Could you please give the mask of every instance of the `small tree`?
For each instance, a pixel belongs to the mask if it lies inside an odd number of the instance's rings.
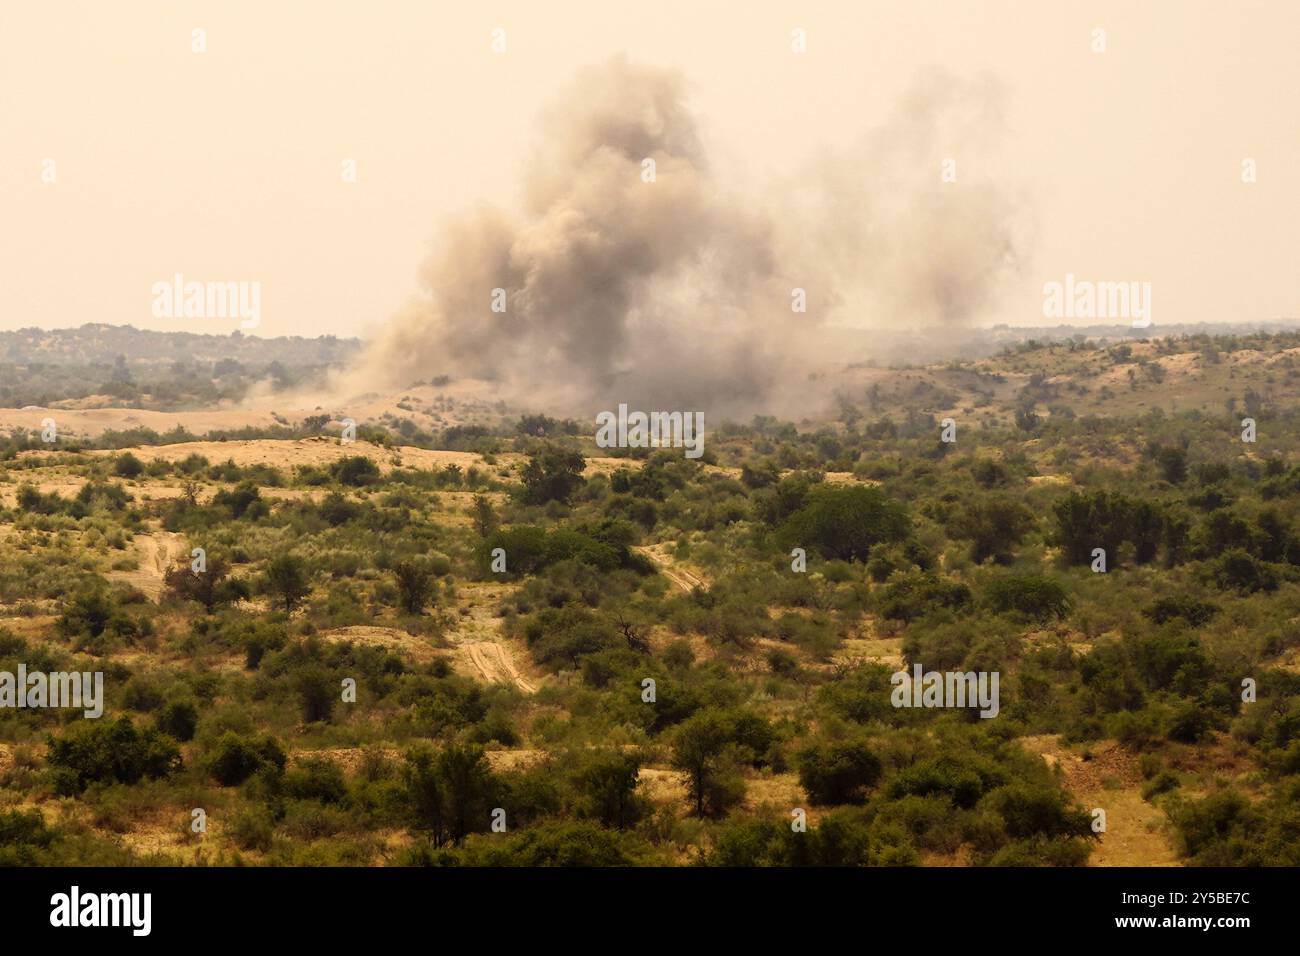
[[[422,749],[408,753],[404,776],[405,794],[414,828],[428,831],[436,848],[450,843],[460,844],[469,833],[485,830],[490,822],[491,810],[499,796],[500,785],[487,763],[482,747],[451,745],[438,752]]]
[[[616,617],[617,626],[629,649],[641,653],[649,652],[650,648],[649,642],[636,624],[628,621],[620,610]]]
[[[219,603],[230,601],[238,595],[238,589],[233,590],[224,586],[230,567],[222,558],[213,556],[206,559],[206,570],[199,572],[193,571],[190,566],[182,563],[169,569],[164,576],[164,582],[167,589],[180,599],[199,602],[210,615]]]
[[[223,489],[217,492],[210,501],[211,506],[227,509],[232,518],[237,520],[246,519],[252,521],[267,515],[269,509],[266,503],[261,497],[259,488],[254,482],[245,480],[241,482],[234,488],[229,490]]]
[[[1177,446],[1162,446],[1155,451],[1154,457],[1164,480],[1172,484],[1181,484],[1185,479],[1188,471],[1186,450]]]
[[[672,765],[687,774],[687,787],[696,815],[701,816],[722,811],[734,795],[725,776],[731,762],[727,758],[731,723],[723,713],[714,709],[706,709],[697,712],[679,726],[673,738]]]
[[[849,561],[866,561],[872,548],[877,544],[904,541],[911,534],[911,522],[903,505],[889,498],[881,488],[856,486],[844,487],[818,486],[809,490],[802,506],[787,518],[778,530],[778,539],[786,550],[792,547],[815,548],[823,557]]]
[[[182,699],[169,702],[163,708],[156,719],[158,729],[179,741],[186,742],[192,739],[196,730],[199,717],[197,708],[192,701]]]
[[[523,499],[527,504],[544,505],[551,501],[567,503],[577,489],[585,483],[582,474],[586,462],[580,453],[557,447],[550,447],[541,453],[532,456],[523,472]]]
[[[475,529],[481,537],[486,537],[492,534],[498,528],[500,523],[490,500],[486,495],[480,494],[473,499],[472,517]]]
[[[584,796],[582,814],[599,820],[604,826],[623,829],[636,823],[644,811],[644,801],[638,799],[635,792],[642,760],[639,754],[616,753],[598,757],[578,774],[577,783]]]
[[[310,584],[306,563],[299,557],[292,554],[284,554],[269,562],[265,571],[265,585],[267,590],[278,598],[287,613],[292,613],[298,605],[310,592]]]
[[[1034,525],[1033,514],[1019,501],[1004,495],[990,495],[971,501],[955,512],[950,522],[950,529],[954,536],[972,541],[971,557],[974,562],[981,563],[990,557],[1000,564],[1010,563],[1014,551]]]
[[[1035,575],[1008,575],[990,580],[985,589],[984,598],[989,607],[1000,613],[1012,612],[1022,614],[1034,620],[1045,622],[1053,618],[1063,618],[1068,615],[1071,605],[1065,590],[1058,582],[1046,577]]]
[[[104,588],[97,588],[74,596],[56,626],[60,633],[74,641],[76,648],[94,654],[103,654],[116,638],[130,638],[138,634],[139,629],[134,620],[120,609],[112,596]]]
[[[114,467],[114,473],[120,478],[134,479],[144,472],[144,466],[140,459],[129,451],[117,457]]]
[[[361,509],[357,504],[349,500],[342,494],[336,491],[331,491],[321,502],[317,507],[318,514],[333,527],[337,527],[355,518],[360,513]]]
[[[413,561],[400,561],[392,567],[398,589],[401,606],[408,614],[421,615],[433,595],[436,585],[432,570],[425,563]]]
[[[73,727],[61,738],[50,737],[47,761],[51,769],[56,792],[65,795],[79,794],[90,784],[96,782],[134,784],[144,778],[157,779],[178,770],[181,765],[181,752],[169,738],[153,729],[137,730],[130,718],[124,716],[113,722],[87,721]]]
[[[1129,535],[1128,519],[1130,514],[1130,501],[1117,492],[1099,490],[1089,493],[1071,492],[1054,503],[1053,510],[1057,525],[1054,541],[1062,547],[1067,564],[1086,564],[1091,561],[1093,548],[1103,548],[1112,567],[1116,564],[1119,546]]]
[[[320,667],[312,666],[302,670],[295,676],[294,685],[299,696],[304,723],[325,722],[331,719],[335,702],[338,697],[339,684],[330,673]]]
[[[864,802],[864,791],[879,779],[882,768],[881,762],[865,743],[852,741],[809,747],[799,754],[800,781],[813,803],[821,805]]]
[[[66,636],[80,636],[95,639],[104,634],[117,614],[117,610],[113,602],[104,590],[97,589],[87,591],[75,596],[57,625],[59,631]]]
[[[447,820],[451,841],[459,845],[469,833],[486,829],[491,811],[499,790],[498,784],[488,764],[482,747],[475,745],[449,745],[439,754],[437,762],[438,773],[444,782],[444,795],[447,802]]]

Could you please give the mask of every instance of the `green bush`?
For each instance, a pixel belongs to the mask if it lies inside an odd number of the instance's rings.
[[[216,742],[209,760],[209,770],[214,779],[223,786],[237,786],[261,770],[270,768],[273,772],[283,771],[286,763],[286,757],[278,742],[270,735],[255,739],[247,739],[231,731],[226,731]]]
[[[817,805],[859,803],[866,799],[866,790],[876,783],[882,772],[881,761],[864,742],[849,741],[841,743],[813,745],[800,752],[797,759],[800,781],[812,802]]]
[[[286,772],[283,779],[283,792],[291,798],[334,804],[342,802],[347,793],[347,784],[341,768],[334,761],[324,758],[308,758],[299,762]]]
[[[165,704],[157,717],[157,725],[159,730],[182,742],[186,742],[192,740],[196,731],[199,717],[197,707],[190,700],[177,700]]]
[[[783,522],[777,532],[777,541],[784,550],[800,547],[818,552],[822,557],[851,561],[866,561],[874,545],[902,541],[911,534],[911,522],[903,506],[891,500],[881,488],[858,486],[839,487],[822,485],[808,491],[803,505]]]
[[[114,465],[114,474],[121,478],[133,479],[138,477],[144,472],[144,465],[133,453],[126,452],[116,458]]]
[[[380,477],[379,467],[369,458],[360,455],[343,457],[331,464],[329,468],[330,476],[340,484],[355,487],[359,487],[375,483]]]
[[[124,716],[113,722],[89,721],[73,728],[60,738],[50,737],[47,761],[52,769],[55,790],[62,794],[78,794],[93,782],[134,784],[145,778],[160,778],[175,771],[181,767],[181,752],[169,738],[153,729],[138,730],[129,718]]]
[[[1045,577],[1029,575],[1009,575],[992,579],[984,589],[984,599],[991,609],[998,613],[1014,612],[1041,622],[1056,618],[1065,618],[1070,610],[1070,602],[1063,587],[1058,582]]]
[[[0,866],[6,867],[47,865],[48,852],[57,838],[57,833],[47,827],[43,816],[39,810],[32,809],[27,811],[11,810],[0,812]]]

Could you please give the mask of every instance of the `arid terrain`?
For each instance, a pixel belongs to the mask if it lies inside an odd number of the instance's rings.
[[[292,394],[232,397],[230,410],[48,404],[0,412],[0,669],[103,671],[107,701],[101,719],[50,709],[0,709],[0,853],[13,862],[366,864],[1151,865],[1296,863],[1293,821],[1300,756],[1300,534],[1299,335],[1279,334],[1017,344],[980,359],[894,368],[848,363],[832,375],[822,416],[709,423],[703,459],[690,461],[677,449],[598,449],[590,425],[489,402],[480,387],[422,384],[388,397],[295,408]],[[913,669],[1001,674],[1000,713],[986,720],[967,707],[898,708],[890,675]]]

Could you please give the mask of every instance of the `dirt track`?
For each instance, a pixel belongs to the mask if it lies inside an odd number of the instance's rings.
[[[525,693],[533,694],[538,688],[536,680],[527,676],[512,642],[502,634],[502,620],[494,615],[497,603],[509,589],[506,585],[468,585],[462,593],[468,592],[468,613],[460,617],[457,630],[449,636],[456,649],[457,658],[462,669],[490,683],[512,684]]]
[[[677,587],[688,593],[698,588],[707,588],[708,584],[703,578],[676,561],[668,552],[669,544],[658,544],[657,545],[637,547],[633,549],[651,560],[656,566],[659,572]]]
[[[509,651],[500,643],[489,641],[479,641],[466,644],[465,648],[470,660],[478,671],[487,681],[495,683],[512,683],[526,693],[536,693],[537,687],[522,676],[516,668]]]

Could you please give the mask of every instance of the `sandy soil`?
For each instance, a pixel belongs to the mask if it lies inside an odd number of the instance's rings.
[[[269,428],[279,424],[271,411],[238,410],[233,408],[181,413],[117,408],[76,409],[28,406],[20,409],[0,408],[0,430],[25,429],[40,433],[44,419],[54,418],[60,436],[94,438],[107,431],[118,431],[136,428],[148,428],[161,433],[171,430],[179,425],[196,434],[203,434],[213,430],[236,429],[244,427]]]
[[[516,749],[512,750],[487,750],[485,756],[487,761],[493,771],[498,773],[513,772],[524,770],[546,759],[547,755],[546,751],[538,749]]]
[[[154,446],[136,446],[127,450],[143,461],[163,460],[169,462],[180,461],[193,454],[201,455],[214,464],[232,460],[240,467],[261,464],[281,468],[301,466],[326,466],[342,458],[359,455],[370,458],[384,472],[399,468],[439,469],[454,464],[466,469],[472,467],[487,468],[480,455],[465,452],[435,451],[403,446],[388,448],[363,441],[344,444],[333,438],[315,437],[290,441],[263,439],[245,441],[193,442]],[[120,451],[95,451],[95,455],[116,456]]]
[[[455,649],[455,661],[460,671],[491,683],[511,684],[529,695],[537,691],[541,679],[529,671],[527,650],[504,635],[500,618],[496,616],[496,607],[512,586],[489,584],[467,584],[461,591],[468,614],[459,614],[455,630],[448,636]]]
[[[708,582],[701,574],[678,561],[671,554],[671,545],[666,542],[654,545],[635,547],[634,550],[650,559],[664,576],[678,588],[688,593],[697,588],[708,588]]]
[[[861,663],[877,663],[884,664],[895,670],[904,670],[904,660],[902,650],[903,638],[849,638],[843,641],[837,654],[832,657],[832,663],[851,667]]]
[[[190,559],[189,549],[183,537],[178,534],[160,531],[152,533],[135,535],[132,544],[139,562],[137,571],[110,572],[109,578],[122,581],[138,589],[155,601],[159,599],[164,587],[164,577],[167,570],[179,563],[188,564]]]
[[[1089,866],[1176,866],[1180,864],[1169,838],[1165,814],[1141,797],[1142,778],[1137,768],[1137,757],[1114,741],[1107,741],[1088,747],[1093,759],[1084,761],[1080,748],[1062,746],[1059,734],[1020,738],[1020,743],[1031,752],[1037,753],[1051,766],[1061,768],[1066,786],[1090,813],[1095,808],[1105,809],[1107,826],[1089,861]]]
[[[40,432],[44,418],[54,418],[60,435],[70,437],[96,437],[107,431],[147,428],[162,433],[179,427],[199,436],[215,430],[270,427],[298,423],[312,415],[329,414],[336,428],[344,416],[364,424],[388,417],[409,418],[424,428],[473,422],[493,423],[506,414],[488,383],[465,381],[443,386],[416,386],[396,392],[367,394],[346,398],[287,394],[252,396],[242,403],[188,411],[161,411],[116,407],[68,407],[112,401],[106,395],[75,402],[59,402],[56,407],[28,406],[21,408],[0,408],[0,432],[18,428]]]
[[[502,643],[490,641],[475,641],[463,646],[475,668],[484,679],[493,683],[512,683],[526,693],[535,693],[537,688],[534,684],[520,674],[514,662],[511,651]]]
[[[874,486],[879,484],[877,480],[863,478],[858,476],[851,472],[826,472],[824,476],[824,481],[828,484],[856,484]],[[782,476],[793,473],[790,471],[785,471]]]
[[[642,767],[638,774],[638,793],[657,803],[668,803],[680,806],[683,815],[689,808],[687,804],[688,792],[685,773],[678,770]]]
[[[321,639],[334,642],[349,642],[360,645],[382,647],[417,663],[427,663],[437,656],[435,649],[422,637],[410,634],[398,628],[358,625],[327,630],[320,633]]]
[[[32,639],[43,639],[49,634],[59,619],[59,615],[19,616],[0,616],[0,627],[25,638]]]

